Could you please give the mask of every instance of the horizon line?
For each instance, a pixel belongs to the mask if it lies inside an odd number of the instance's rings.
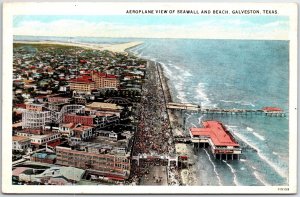
[[[172,38],[158,37],[152,37],[154,38],[146,37],[118,37],[100,36],[59,36],[41,35],[12,35],[15,36],[20,36],[39,37],[52,37],[71,38],[104,38],[123,39],[181,39],[200,40],[242,40],[263,41],[291,41],[288,39],[271,39],[251,38],[192,38],[176,37]],[[12,40],[15,41],[15,39]],[[24,40],[22,41],[27,41],[25,40]]]

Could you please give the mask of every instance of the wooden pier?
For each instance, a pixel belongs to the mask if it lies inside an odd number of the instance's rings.
[[[283,117],[287,114],[281,109],[276,107],[265,107],[261,109],[231,109],[211,108],[204,108],[199,105],[187,103],[176,103],[170,102],[168,103],[167,104],[167,109],[176,110],[183,110],[190,111],[203,114],[211,114],[230,115],[251,115],[253,114],[258,115],[262,115],[279,117]]]

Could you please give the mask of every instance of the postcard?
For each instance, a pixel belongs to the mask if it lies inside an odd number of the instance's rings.
[[[2,168],[2,187],[4,193],[143,194],[290,194],[297,191],[297,3],[203,3],[95,2],[91,3],[51,2],[13,2],[4,4],[3,27],[3,55]]]

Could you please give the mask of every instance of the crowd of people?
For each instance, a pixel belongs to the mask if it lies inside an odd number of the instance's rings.
[[[167,112],[165,99],[160,77],[158,69],[153,61],[147,68],[147,75],[142,91],[142,97],[141,102],[137,105],[139,122],[136,134],[135,135],[135,141],[132,154],[136,156],[141,154],[154,155],[159,155],[164,156],[171,155],[175,153],[175,145],[173,139]],[[155,162],[145,161],[140,161],[139,165],[135,162],[133,162],[131,175],[137,179],[142,176],[146,173],[150,166],[148,165],[154,165]],[[165,161],[161,161],[162,164]]]

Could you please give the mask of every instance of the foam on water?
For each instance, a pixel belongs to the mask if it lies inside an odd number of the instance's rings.
[[[252,103],[247,101],[236,101],[224,100],[220,100],[221,102],[228,103],[232,103],[246,106],[250,106],[254,107],[256,106]]]
[[[210,156],[207,151],[207,150],[204,149],[205,152],[208,157],[209,160],[213,167],[213,169],[217,177],[219,185],[222,186],[222,183],[219,175],[216,169],[216,167],[214,163],[212,161]]]
[[[178,83],[174,85],[175,88],[177,92],[177,96],[176,97],[182,102],[187,102],[186,93],[185,94],[185,89],[184,85],[182,81],[178,81]]]
[[[233,173],[233,182],[236,186],[240,185],[237,180],[236,172],[230,164],[224,160],[221,160],[230,168],[232,175]]]
[[[262,141],[265,141],[265,137],[255,132],[253,132],[254,137],[255,136]]]
[[[275,172],[283,178],[287,179],[288,178],[285,171],[278,166],[269,159],[271,158],[269,158],[262,153],[261,154],[261,150],[258,147],[251,143],[249,141],[247,138],[238,133],[233,131],[234,135],[238,137],[241,140],[254,149],[257,150],[257,155],[263,160],[273,169],[274,169]]]
[[[260,174],[256,171],[254,171],[253,174],[257,180],[258,180],[265,186],[270,186],[270,184],[265,181]]]
[[[201,101],[201,105],[204,106],[208,106],[212,103],[211,102],[209,99],[207,94],[206,93],[205,87],[205,83],[198,83],[197,87],[196,88],[196,94],[197,92],[196,98],[197,98]]]
[[[248,129],[246,130],[251,132],[255,129],[249,127],[245,128]]]

